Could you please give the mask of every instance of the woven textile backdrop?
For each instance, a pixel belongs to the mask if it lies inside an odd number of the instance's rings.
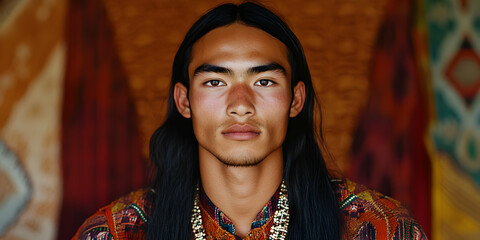
[[[413,26],[417,18],[415,1],[405,0],[390,0],[387,6],[385,18],[379,33],[371,75],[371,91],[368,105],[360,117],[352,148],[352,159],[349,165],[349,176],[355,180],[399,200],[406,205],[422,226],[426,234],[430,236],[431,203],[430,186],[431,171],[430,162],[424,142],[427,122],[427,116],[425,80],[421,75],[422,70],[418,63],[415,50],[419,42],[412,41],[420,35]]]
[[[111,163],[115,158],[115,144],[126,144],[125,138],[112,137],[112,128],[122,129],[123,122],[127,128],[113,132],[124,133],[121,137],[138,136],[134,131],[138,127],[144,159],[147,155],[148,138],[163,120],[171,66],[175,52],[190,25],[207,10],[223,1],[200,0],[196,1],[140,0],[132,1],[96,0],[81,1],[75,0],[1,0],[0,8],[0,182],[0,239],[65,239],[72,235],[77,224],[105,203],[116,198],[115,193],[124,191],[128,186],[117,190],[110,188],[121,170]],[[335,159],[330,162],[332,168],[346,169],[352,135],[360,110],[365,106],[369,88],[370,63],[379,25],[383,17],[386,0],[373,1],[367,0],[329,0],[317,1],[284,0],[280,1],[260,1],[279,12],[293,29],[304,46],[314,82],[322,104],[324,116],[324,128],[328,147]],[[68,225],[59,231],[59,220],[62,192],[64,193],[62,223]],[[129,152],[137,159],[135,143]],[[79,186],[83,186],[81,197],[76,196]],[[133,96],[134,108],[128,102],[128,96]]]
[[[429,136],[427,140],[432,158],[433,176],[433,217],[434,231],[433,238],[438,239],[480,239],[480,233],[480,158],[480,21],[480,1],[472,0],[427,0],[424,7],[426,21],[425,25],[428,35],[429,54],[425,54],[430,62],[424,67],[430,72],[431,82],[431,108],[433,117],[430,126]]]
[[[62,111],[62,165],[63,197],[59,227],[59,239],[69,239],[88,216],[92,214],[99,208],[109,203],[115,199],[147,184],[148,175],[145,169],[146,162],[142,158],[140,145],[138,141],[138,131],[134,106],[127,82],[127,78],[117,54],[113,37],[111,25],[102,2],[95,0],[69,1],[66,36],[68,52],[65,69],[63,106]]]
[[[379,37],[379,43],[372,75],[372,90],[368,107],[362,117],[354,142],[352,162],[350,164],[352,175],[359,180],[408,204],[427,232],[431,232],[432,239],[480,239],[480,209],[477,205],[480,201],[480,105],[480,2],[473,0],[430,0],[424,1],[392,0],[388,5],[386,19]],[[431,206],[432,225],[430,231],[430,207]]]
[[[5,0],[0,2],[0,197],[0,239],[55,239],[56,233],[61,195],[60,158],[60,112],[63,81],[64,63],[66,51],[63,35],[66,1],[44,1]]]

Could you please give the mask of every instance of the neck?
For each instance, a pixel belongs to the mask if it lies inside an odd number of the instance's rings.
[[[227,166],[221,162],[204,149],[199,149],[199,159],[201,180],[203,189],[211,201],[224,213],[228,216],[235,226],[235,234],[243,238],[250,230],[252,221],[270,199],[281,184],[283,173],[283,156],[282,149],[279,148],[266,157],[262,162],[255,166],[241,167],[237,167]]]

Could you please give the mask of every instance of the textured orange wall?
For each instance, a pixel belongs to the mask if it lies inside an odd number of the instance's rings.
[[[303,45],[324,114],[324,132],[328,148],[334,157],[340,170],[345,169],[352,139],[352,133],[355,128],[359,112],[365,105],[367,100],[369,67],[377,31],[386,1],[354,0],[328,0],[318,1],[282,0],[280,1],[259,1],[280,13],[297,35]],[[104,0],[115,29],[117,46],[128,75],[131,89],[136,102],[145,155],[147,152],[148,140],[152,133],[161,123],[164,117],[171,67],[175,53],[186,32],[196,19],[208,10],[225,1],[199,0],[195,1],[179,0],[175,1],[161,0],[148,0],[126,1]]]

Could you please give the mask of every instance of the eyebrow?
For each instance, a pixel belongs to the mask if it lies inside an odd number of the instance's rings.
[[[275,62],[263,65],[253,67],[248,69],[248,73],[251,74],[256,74],[269,71],[279,71],[286,75],[286,71],[284,67],[277,63],[273,63]]]
[[[194,76],[201,73],[208,72],[220,73],[227,74],[232,74],[232,70],[227,68],[215,65],[207,64],[203,64],[201,65],[195,69],[194,74]]]
[[[286,71],[284,67],[277,63],[273,62],[271,63],[257,66],[249,68],[247,71],[248,74],[256,74],[269,71],[279,71],[286,75]],[[230,75],[234,73],[233,72],[232,70],[227,68],[215,65],[207,64],[203,64],[196,68],[194,72],[194,76],[198,74],[206,72],[210,72],[226,74]]]

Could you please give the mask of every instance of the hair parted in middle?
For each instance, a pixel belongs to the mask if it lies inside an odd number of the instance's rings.
[[[190,221],[197,183],[199,185],[198,146],[194,133],[191,119],[184,118],[178,111],[173,96],[175,83],[181,83],[188,88],[190,87],[188,70],[193,46],[201,37],[214,29],[236,23],[242,24],[260,29],[281,41],[288,48],[288,59],[291,66],[291,90],[301,80],[305,85],[305,103],[301,112],[295,117],[289,119],[286,137],[283,143],[284,179],[288,190],[290,217],[287,239],[340,239],[343,223],[336,198],[321,150],[316,139],[317,131],[320,137],[320,144],[324,144],[321,135],[321,128],[316,128],[314,118],[317,101],[310,73],[302,47],[298,39],[285,22],[269,10],[257,3],[246,2],[239,5],[231,4],[223,4],[211,10],[194,23],[186,35],[176,54],[173,65],[168,101],[166,121],[155,131],[150,141],[150,156],[157,168],[156,175],[152,186],[156,192],[154,210],[147,228],[147,239],[193,239]]]

